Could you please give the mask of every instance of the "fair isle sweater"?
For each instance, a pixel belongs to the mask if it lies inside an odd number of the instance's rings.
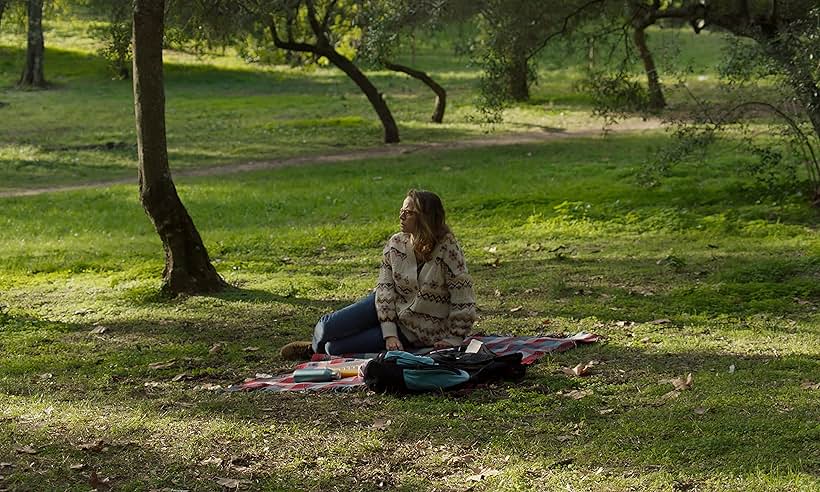
[[[398,336],[398,328],[412,344],[418,346],[432,346],[435,342],[444,340],[453,345],[460,345],[476,320],[475,299],[472,280],[468,273],[463,253],[452,234],[448,234],[436,245],[431,258],[419,270],[410,236],[406,233],[397,233],[390,238],[384,249],[383,258],[376,289],[376,308],[382,331],[383,337]]]

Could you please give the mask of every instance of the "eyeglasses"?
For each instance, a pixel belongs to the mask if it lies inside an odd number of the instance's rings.
[[[414,210],[406,209],[401,209],[400,212],[400,218],[403,219],[407,217],[408,216],[413,216],[417,214],[418,212]]]

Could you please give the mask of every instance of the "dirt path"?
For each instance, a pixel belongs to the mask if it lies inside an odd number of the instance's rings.
[[[179,183],[179,178],[224,175],[294,166],[341,162],[374,158],[398,156],[416,152],[463,149],[536,143],[558,139],[602,136],[601,127],[587,127],[569,131],[546,131],[542,129],[522,132],[451,141],[422,143],[388,145],[358,150],[327,154],[311,155],[268,160],[242,162],[201,168],[172,170],[174,178]],[[0,191],[0,198],[30,196],[56,192],[104,187],[121,184],[136,184],[136,176],[120,179],[88,182],[70,185],[59,185],[37,188]],[[631,133],[662,128],[661,120],[651,119],[649,120],[628,120],[609,127],[608,132],[615,134]]]

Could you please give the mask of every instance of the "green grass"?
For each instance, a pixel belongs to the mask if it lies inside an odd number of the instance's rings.
[[[167,121],[169,154],[175,170],[252,160],[269,159],[380,146],[383,132],[377,118],[359,89],[335,69],[300,70],[247,64],[229,54],[200,57],[170,50],[166,54]],[[0,125],[0,191],[13,189],[128,178],[135,175],[136,155],[131,81],[111,80],[103,60],[95,52],[96,42],[88,36],[89,23],[59,19],[46,22],[46,77],[53,85],[52,91],[14,91],[24,54],[24,35],[11,24],[5,25],[12,30],[0,35],[0,96],[2,121]],[[415,65],[430,72],[448,91],[448,111],[443,126],[428,122],[434,105],[431,92],[411,78],[386,71],[369,73],[386,98],[400,127],[403,142],[443,141],[481,136],[487,131],[474,107],[479,70],[466,59],[452,56],[452,41],[446,38],[419,43]],[[511,108],[496,132],[542,129],[598,128],[601,124],[590,118],[590,99],[576,89],[586,63],[585,53],[573,52],[567,57],[567,47],[557,44],[544,52],[531,102]],[[704,70],[714,65],[720,37],[712,35],[695,36],[689,33],[660,31],[655,36],[660,53],[669,53],[673,46],[682,45],[680,64],[696,59]],[[690,90],[713,90],[714,81],[692,81]],[[682,91],[669,88],[670,101],[684,101]],[[411,63],[407,54],[398,56],[400,62]]]
[[[405,489],[465,489],[482,467],[502,471],[474,485],[484,489],[583,488],[587,490],[668,489],[692,484],[703,490],[809,490],[818,485],[818,392],[801,388],[801,382],[820,380],[818,315],[820,262],[816,238],[816,214],[796,198],[759,201],[732,171],[735,152],[719,153],[697,179],[682,172],[656,191],[637,188],[629,171],[645,156],[647,137],[615,137],[502,148],[413,154],[396,159],[280,169],[225,178],[188,178],[179,188],[201,231],[218,268],[236,288],[219,295],[163,301],[157,297],[162,249],[129,186],[1,200],[4,211],[0,281],[4,304],[0,396],[4,404],[0,450],[15,467],[5,471],[7,485],[20,488],[83,487],[83,474],[94,468],[125,490],[150,487],[213,488],[217,477],[248,478],[259,488],[377,489],[380,485]],[[287,341],[307,338],[318,316],[364,294],[374,283],[380,245],[395,228],[397,206],[405,189],[419,185],[441,192],[475,277],[481,313],[478,331],[525,334],[587,330],[606,336],[605,342],[549,358],[532,368],[523,384],[493,386],[469,394],[417,396],[220,394],[195,389],[206,383],[229,385],[257,373],[287,370],[275,351]],[[661,398],[672,386],[662,381],[693,372],[695,386],[673,401]],[[600,361],[594,376],[571,380],[558,369],[592,359]],[[104,438],[109,450],[97,453],[77,450],[77,444]],[[559,394],[575,387],[593,390],[591,395],[577,402]],[[30,444],[43,448],[37,455],[15,455],[13,449]],[[175,367],[152,371],[147,364],[173,359]],[[391,419],[386,430],[372,429],[375,419]],[[104,335],[87,334],[99,324],[110,328]],[[221,466],[199,464],[210,457],[223,459]],[[71,463],[86,463],[86,472],[68,470]],[[208,353],[214,343],[224,343],[222,352]]]
[[[158,295],[163,250],[131,184],[0,199],[0,490],[88,490],[92,470],[119,490],[219,490],[218,478],[244,479],[251,490],[711,490],[808,491],[820,488],[820,393],[802,383],[820,383],[820,243],[817,238],[818,213],[792,190],[763,190],[739,171],[751,157],[731,142],[722,142],[701,166],[681,166],[656,189],[638,187],[634,175],[666,137],[648,133],[484,148],[416,151],[394,157],[292,167],[226,176],[176,179],[181,197],[194,218],[218,270],[234,287],[217,295],[163,299]],[[596,332],[604,341],[541,360],[520,384],[500,384],[468,392],[400,397],[368,394],[227,394],[202,387],[233,384],[260,372],[276,373],[292,367],[277,355],[283,343],[308,337],[318,317],[363,295],[374,286],[382,244],[396,229],[399,204],[410,187],[429,188],[441,194],[475,280],[480,311],[479,332],[518,334]],[[173,169],[379,145],[380,131],[364,101],[333,71],[257,70],[225,56],[202,62],[181,53],[169,53],[168,77],[170,146]],[[0,96],[9,105],[0,109],[0,177],[3,189],[86,182],[135,174],[130,84],[105,80],[102,62],[88,51],[93,47],[77,25],[55,23],[47,65],[57,89],[44,92],[12,91],[19,38],[0,36]],[[476,72],[432,44],[419,47],[419,61],[452,81],[455,96],[451,123],[443,129],[426,124],[428,96],[400,77],[377,73],[379,82],[403,95],[395,99],[406,141],[448,140],[481,135],[484,128],[469,120]],[[539,126],[584,127],[590,109],[571,87],[572,73],[537,86],[538,104],[514,107],[503,132]],[[592,376],[570,379],[559,368],[596,359]],[[694,387],[671,399],[669,379],[693,373]],[[686,48],[709,60],[715,43]],[[578,401],[564,395],[575,388],[591,392]],[[101,438],[105,446],[96,452],[79,448]],[[150,363],[168,361],[171,367],[151,370]],[[553,73],[546,54],[541,75]],[[17,452],[24,446],[36,447],[36,455]]]

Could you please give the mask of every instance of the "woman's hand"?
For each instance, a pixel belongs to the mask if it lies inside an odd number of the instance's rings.
[[[436,341],[433,345],[433,349],[437,350],[449,348],[454,346],[449,342],[445,340],[438,340],[440,341]]]
[[[399,338],[394,336],[390,336],[385,338],[385,346],[388,351],[395,350],[403,350],[403,347]]]

